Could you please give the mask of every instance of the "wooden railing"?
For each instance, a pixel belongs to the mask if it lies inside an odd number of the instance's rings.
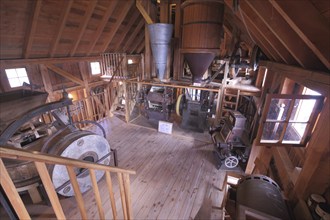
[[[118,219],[118,218],[113,189],[113,185],[110,173],[117,173],[121,201],[124,219],[133,219],[132,210],[130,186],[130,174],[135,174],[135,171],[122,169],[114,167],[78,160],[45,154],[39,152],[35,152],[9,147],[0,147],[0,171],[1,175],[0,182],[3,189],[11,204],[19,218],[20,219],[31,219],[31,218],[21,198],[18,193],[12,180],[9,175],[1,158],[5,158],[29,161],[33,161],[40,176],[40,178],[49,198],[51,204],[54,210],[57,219],[66,219],[65,215],[47,169],[46,164],[58,164],[66,166],[72,186],[74,190],[77,203],[82,219],[88,219],[82,194],[81,194],[74,169],[75,168],[81,168],[88,169],[90,176],[100,219],[105,219],[105,216],[101,200],[101,197],[95,174],[96,170],[104,171],[113,215],[113,219]]]

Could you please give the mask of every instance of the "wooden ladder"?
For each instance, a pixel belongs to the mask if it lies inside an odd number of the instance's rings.
[[[233,110],[237,111],[238,106],[239,102],[240,95],[240,91],[239,89],[225,88],[224,89],[222,99],[222,105],[221,107],[222,111],[222,116],[224,116],[226,115],[228,111],[232,111]]]

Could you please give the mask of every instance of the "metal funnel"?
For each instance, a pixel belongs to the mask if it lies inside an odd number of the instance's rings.
[[[157,23],[155,24],[149,24],[148,27],[150,38],[151,47],[157,74],[158,78],[162,81],[165,77],[167,61],[168,48],[170,47],[170,41],[172,36],[173,28],[173,24]]]
[[[185,53],[184,56],[189,66],[190,70],[192,74],[192,79],[194,83],[201,83],[203,75],[206,71],[212,62],[215,56],[215,54],[213,53]]]

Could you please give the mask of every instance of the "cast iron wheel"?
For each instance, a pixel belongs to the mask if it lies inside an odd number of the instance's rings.
[[[226,158],[225,161],[225,166],[228,168],[233,168],[237,166],[239,161],[237,157],[233,156],[230,156]]]

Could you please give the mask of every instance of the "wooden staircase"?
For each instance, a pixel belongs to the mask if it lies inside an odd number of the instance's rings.
[[[96,178],[95,171],[100,170],[105,172],[105,178],[109,195],[111,206],[113,219],[118,219],[118,215],[116,205],[113,189],[113,183],[111,178],[111,174],[117,174],[121,201],[124,219],[133,219],[130,186],[130,174],[135,174],[135,171],[122,169],[118,168],[90,162],[56,156],[9,147],[0,147],[0,171],[1,175],[0,182],[1,186],[11,205],[15,211],[19,219],[32,219],[26,207],[17,191],[15,186],[2,160],[2,158],[14,159],[26,161],[33,161],[39,174],[42,184],[45,189],[57,219],[66,219],[66,217],[48,171],[46,164],[58,164],[66,166],[70,181],[75,193],[75,197],[82,219],[88,219],[86,208],[82,194],[81,194],[74,169],[79,168],[88,169],[90,176],[98,212],[100,219],[105,219],[105,213],[102,205],[101,196]]]

